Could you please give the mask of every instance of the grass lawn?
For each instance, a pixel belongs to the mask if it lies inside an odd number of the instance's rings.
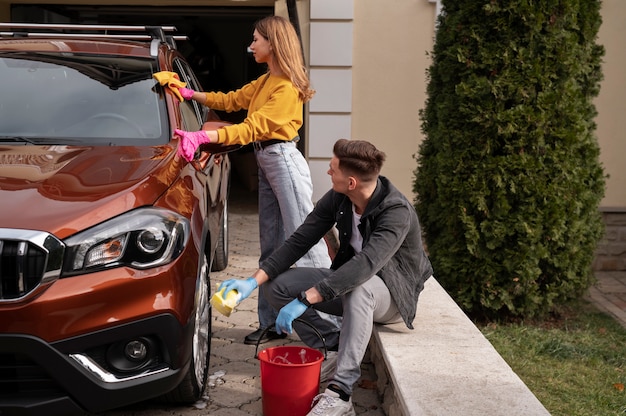
[[[611,317],[599,311],[588,303],[582,301],[566,307],[556,316],[540,322],[498,323],[478,324],[479,328],[502,356],[553,416],[626,416],[626,330]]]

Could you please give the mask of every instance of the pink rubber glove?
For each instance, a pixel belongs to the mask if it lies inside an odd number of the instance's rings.
[[[178,150],[178,154],[188,161],[193,161],[195,153],[198,147],[202,144],[211,142],[206,132],[202,130],[193,132],[183,131],[184,130],[175,129],[175,133],[181,137],[181,141]]]
[[[188,100],[192,99],[193,95],[196,92],[192,89],[191,89],[184,87],[178,88],[181,95],[184,99]]]

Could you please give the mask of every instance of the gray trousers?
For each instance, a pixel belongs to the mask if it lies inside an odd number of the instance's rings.
[[[259,212],[259,231],[261,255],[259,259],[260,264],[293,233],[304,221],[313,208],[312,197],[313,190],[311,176],[308,163],[296,146],[297,138],[290,142],[275,144],[262,149],[256,149],[255,154],[258,166],[259,182],[258,198]],[[330,267],[331,262],[325,242],[321,239],[312,249],[296,262],[296,266],[319,267]],[[257,309],[260,330],[274,325],[277,312],[259,295]]]
[[[313,305],[300,318],[311,324],[322,334],[329,349],[338,351],[336,372],[331,381],[348,393],[352,395],[353,387],[361,375],[360,367],[370,339],[374,323],[384,324],[402,322],[402,319],[393,300],[384,282],[377,276],[373,276],[365,283],[339,298]],[[277,311],[295,298],[301,291],[309,289],[318,282],[331,274],[332,270],[328,269],[297,267],[289,270],[261,286],[261,293]],[[323,348],[323,343],[312,329],[295,321],[294,329],[302,341],[311,348]],[[329,319],[325,314],[343,317],[340,327],[334,319]]]

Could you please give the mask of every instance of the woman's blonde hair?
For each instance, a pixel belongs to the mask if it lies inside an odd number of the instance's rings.
[[[303,102],[309,101],[316,92],[310,88],[310,83],[304,63],[300,41],[292,24],[284,18],[279,16],[269,16],[256,22],[254,27],[261,36],[268,40],[271,45],[275,62],[283,73],[289,78],[299,92],[299,95]]]

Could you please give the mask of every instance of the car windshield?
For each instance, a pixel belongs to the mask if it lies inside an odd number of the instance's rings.
[[[153,145],[166,143],[169,139],[166,111],[161,89],[151,75],[157,71],[154,60],[136,58],[86,55],[67,53],[0,52],[0,78],[2,82],[2,93],[0,97],[0,142],[7,141],[36,144]]]

